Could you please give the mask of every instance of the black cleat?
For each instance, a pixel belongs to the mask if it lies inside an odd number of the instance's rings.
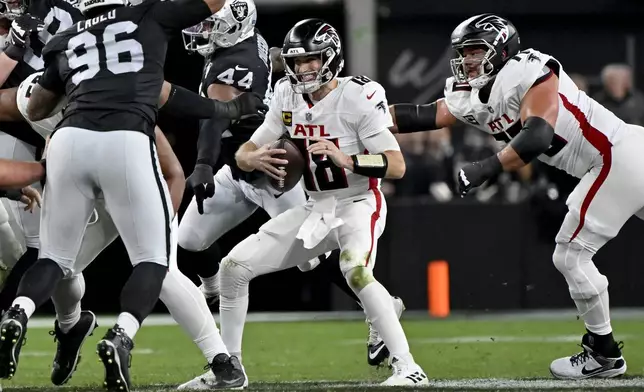
[[[130,379],[129,368],[131,364],[131,356],[130,352],[134,346],[132,341],[118,325],[116,325],[108,331],[102,340],[100,340],[97,346],[97,353],[105,368],[105,376],[104,387],[109,391],[119,391],[129,392],[131,384]]]
[[[210,387],[214,389],[242,389],[247,385],[246,380],[246,376],[241,364],[236,356],[231,357],[222,353],[215,356],[209,366],[215,377],[215,381]]]
[[[98,325],[96,321],[96,316],[90,311],[82,311],[78,323],[67,333],[63,333],[59,327],[58,321],[55,322],[55,327],[54,331],[50,331],[50,335],[54,335],[54,341],[57,341],[57,350],[52,367],[51,380],[53,384],[59,386],[64,384],[71,378],[73,373],[76,369],[81,358],[81,348],[87,338],[92,335],[94,330]]]
[[[4,313],[0,322],[0,378],[5,379],[11,379],[15,374],[18,364],[20,351],[25,342],[27,327],[27,323],[28,319],[24,310],[16,305]]]

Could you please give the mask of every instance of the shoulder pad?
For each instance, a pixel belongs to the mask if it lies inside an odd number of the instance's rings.
[[[514,90],[518,91],[520,100],[526,93],[544,73],[544,69],[552,59],[550,56],[532,49],[527,49],[510,59],[497,75],[496,81],[499,85],[504,96]]]
[[[472,90],[471,86],[467,83],[457,83],[454,77],[446,78],[445,88],[444,90],[445,102],[450,112],[455,116],[459,116],[468,111],[470,93]]]

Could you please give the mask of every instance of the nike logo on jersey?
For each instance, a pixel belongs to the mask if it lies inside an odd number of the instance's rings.
[[[372,99],[376,92],[375,90],[372,94],[368,95],[367,94],[367,99],[370,100]]]
[[[281,197],[284,193],[283,191],[282,193],[276,194],[274,196],[275,199],[277,199]]]
[[[236,67],[235,65],[235,70],[240,71],[244,71],[248,70],[248,68],[244,68],[237,65]]]
[[[371,347],[370,346],[368,355],[371,360],[375,359],[379,354],[385,346],[384,341],[381,341],[378,345],[374,347]]]

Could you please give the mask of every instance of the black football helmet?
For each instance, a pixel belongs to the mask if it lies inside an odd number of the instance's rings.
[[[506,19],[492,14],[482,14],[470,18],[458,25],[451,35],[451,44],[456,53],[457,57],[450,61],[452,72],[458,83],[467,83],[474,88],[480,88],[486,85],[500,70],[508,60],[520,52],[520,39],[517,31],[513,24]],[[464,47],[472,47],[485,49],[486,53],[480,60],[480,68],[477,76],[469,77],[463,53]]]
[[[30,0],[0,0],[0,12],[1,16],[12,20],[28,12],[28,10],[30,4]]]
[[[282,48],[281,55],[284,61],[286,73],[293,89],[297,94],[311,93],[332,80],[340,73],[344,65],[342,46],[339,34],[331,25],[320,19],[308,19],[298,22],[287,34]],[[295,57],[319,56],[323,66],[317,71],[302,73],[295,73]]]

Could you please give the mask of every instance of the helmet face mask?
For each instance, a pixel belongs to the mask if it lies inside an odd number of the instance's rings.
[[[227,0],[223,8],[216,13],[200,23],[192,27],[183,30],[182,33],[185,49],[191,52],[196,52],[206,57],[212,54],[218,48],[226,48],[231,47],[251,37],[255,34],[255,26],[257,17],[255,3],[251,0]]]
[[[344,64],[341,42],[336,30],[329,24],[318,19],[308,19],[298,23],[290,30],[285,39],[281,54],[285,67],[286,74],[295,93],[302,94],[313,93],[337,77],[343,68]]]
[[[29,5],[28,0],[0,0],[0,2],[2,5],[2,15],[8,19],[12,20],[26,13],[28,9]]]
[[[293,90],[298,94],[313,93],[332,80],[337,76],[337,71],[335,74],[331,69],[331,65],[336,56],[335,51],[328,47],[326,50],[321,51],[282,55],[285,65],[285,70],[291,82]],[[309,65],[304,67],[298,64],[297,59],[305,59],[304,63],[309,63]],[[315,63],[310,59],[315,57]],[[317,65],[311,67],[311,63]],[[301,68],[306,68],[302,72]]]
[[[467,41],[463,44],[455,47],[458,57],[450,60],[451,69],[457,83],[467,83],[474,88],[481,88],[487,84],[493,77],[493,73],[495,69],[493,62],[494,57],[497,55],[496,50],[486,42],[481,40],[474,40],[472,41]],[[479,53],[472,53],[475,49],[479,49]],[[469,47],[472,51],[465,50]]]
[[[214,24],[211,17],[194,26],[187,28],[182,31],[182,35],[185,49],[191,52],[196,52],[206,57],[212,54],[215,49],[211,42],[211,37]]]

